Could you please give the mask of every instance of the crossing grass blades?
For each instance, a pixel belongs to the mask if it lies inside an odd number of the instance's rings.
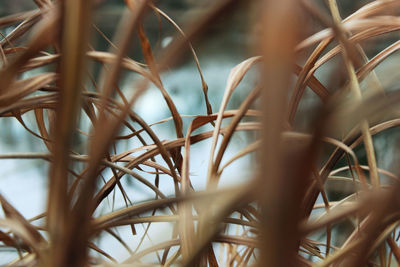
[[[377,155],[384,153],[376,144],[378,135],[387,139],[396,138],[392,133],[400,124],[399,112],[400,90],[387,90],[397,86],[396,79],[390,79],[399,69],[393,67],[378,73],[377,69],[399,53],[400,2],[396,0],[366,1],[346,17],[335,1],[290,0],[240,1],[226,0],[212,1],[195,16],[189,16],[183,29],[158,7],[159,1],[127,0],[121,20],[107,51],[96,50],[91,37],[95,35],[105,36],[93,22],[100,1],[63,1],[35,0],[36,9],[0,18],[1,30],[13,25],[14,29],[1,37],[0,117],[14,119],[33,136],[42,140],[48,152],[2,153],[0,158],[17,160],[38,159],[49,162],[47,210],[33,218],[26,218],[1,194],[0,200],[4,215],[0,220],[1,253],[15,253],[15,258],[6,266],[303,266],[393,266],[400,263],[399,232],[400,212],[398,163],[380,162]],[[197,40],[207,43],[207,30],[224,17],[249,10],[252,19],[248,34],[253,36],[253,57],[237,63],[227,78],[222,101],[208,94],[207,81],[190,41]],[[163,81],[165,71],[171,71],[182,62],[183,51],[190,52],[199,74],[205,112],[191,116],[188,127]],[[152,125],[136,113],[134,106],[150,86],[156,86],[172,116]],[[191,146],[207,140],[210,144],[206,177],[195,177],[204,181],[206,189],[198,190],[191,183]],[[156,49],[146,34],[147,17],[154,14],[176,28],[176,35],[168,46]],[[249,175],[239,186],[227,185],[221,177],[225,168],[248,154],[253,155]],[[250,70],[258,72],[258,80],[236,107],[230,109],[232,96]],[[244,131],[258,137],[229,159],[226,152],[235,133]],[[143,202],[131,201],[124,179],[131,179],[152,191],[154,196]],[[171,224],[170,239],[161,241],[153,238],[148,246],[140,246],[163,221]],[[128,251],[129,257],[121,259],[98,242],[106,234]],[[128,93],[117,85],[127,71],[137,76]],[[113,200],[114,194],[121,194],[126,205],[107,210],[98,208]],[[175,138],[163,140],[154,127],[167,127],[173,123]],[[136,140],[137,146],[122,152],[115,149],[118,143]],[[160,179],[170,181],[174,194],[166,194],[159,184]],[[33,114],[36,126],[30,129],[21,117],[25,114]],[[131,49],[140,49],[143,56],[142,62],[129,57]],[[82,117],[88,118],[89,132],[79,128]],[[130,235],[119,235],[118,228],[131,227]],[[311,96],[316,104],[307,110],[303,105]],[[76,139],[85,140],[84,149],[76,149]],[[93,63],[102,67],[98,75],[93,75]],[[131,45],[136,37],[139,46]],[[221,103],[212,107],[211,102]]]

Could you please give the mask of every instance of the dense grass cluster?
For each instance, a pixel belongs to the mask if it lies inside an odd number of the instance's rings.
[[[254,1],[224,0],[212,1],[194,16],[188,17],[183,30],[163,11],[157,7],[158,1],[126,0],[123,15],[114,36],[107,36],[93,23],[96,10],[102,1],[80,0],[34,0],[37,9],[0,18],[1,39],[0,44],[0,118],[14,118],[25,130],[43,142],[47,152],[30,151],[0,154],[0,159],[38,159],[49,162],[47,210],[33,218],[26,218],[0,193],[0,200],[3,211],[0,221],[0,253],[16,256],[7,266],[338,266],[394,266],[400,264],[399,232],[400,214],[398,162],[381,161],[379,155],[387,153],[376,144],[397,137],[393,130],[400,125],[398,108],[400,93],[395,73],[399,70],[385,62],[399,54],[400,0],[366,1],[344,19],[335,0],[320,1],[304,0],[260,0]],[[209,99],[207,82],[191,40],[207,41],[207,28],[234,12],[252,11],[250,32],[254,56],[240,63],[230,71],[222,99]],[[204,113],[188,116],[180,113],[168,88],[164,87],[163,74],[179,64],[190,54],[199,73]],[[147,121],[135,111],[135,104],[151,85],[157,89],[165,101],[171,116],[155,123]],[[146,34],[145,25],[150,14],[176,28],[176,35],[166,47],[153,44]],[[193,185],[191,167],[195,144],[206,141],[210,143],[206,177],[195,177],[206,185],[200,190]],[[249,175],[233,186],[221,178],[223,171],[252,154]],[[250,70],[258,73],[254,88],[247,88],[248,94],[232,109],[232,96]],[[241,150],[228,154],[233,138],[240,132],[246,132],[250,137]],[[91,37],[96,34],[109,43],[109,51],[96,50]],[[166,140],[153,128],[173,125],[174,137]],[[131,201],[138,188],[146,188],[151,196],[144,202]],[[129,88],[120,88],[121,80],[126,73],[136,76]],[[132,49],[140,49],[144,62],[130,57]],[[26,124],[22,117],[29,113],[36,120]],[[119,249],[125,249],[130,256],[118,259]],[[128,141],[136,146],[123,150],[121,144]],[[159,239],[152,234],[167,224]],[[106,242],[118,243],[121,248],[111,249]],[[116,195],[122,198],[124,206],[115,203]],[[141,185],[132,189],[127,180]],[[384,159],[396,159],[396,155],[388,155]],[[100,242],[106,236],[114,241]]]

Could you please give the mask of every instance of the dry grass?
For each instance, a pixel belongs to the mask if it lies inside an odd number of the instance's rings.
[[[392,266],[400,264],[400,249],[398,245],[399,203],[398,194],[400,187],[396,163],[377,161],[377,154],[384,153],[374,143],[376,135],[393,138],[387,131],[400,126],[398,107],[400,97],[399,90],[387,90],[391,86],[398,86],[397,81],[389,81],[389,76],[398,70],[393,68],[377,75],[376,68],[400,49],[398,38],[400,0],[371,0],[343,20],[335,0],[326,1],[325,7],[310,0],[255,1],[252,16],[257,37],[253,47],[258,56],[247,59],[231,70],[220,105],[212,108],[207,83],[190,40],[201,37],[207,43],[207,29],[223,16],[237,11],[239,1],[227,0],[215,1],[206,11],[191,19],[183,30],[152,1],[126,0],[125,11],[108,52],[95,50],[89,37],[96,32],[106,38],[92,22],[98,1],[63,1],[35,0],[38,9],[0,18],[0,28],[17,25],[14,30],[1,38],[0,55],[2,66],[0,72],[0,117],[14,117],[28,131],[43,142],[49,152],[35,152],[0,154],[0,159],[38,159],[49,161],[47,211],[33,218],[26,218],[0,194],[4,217],[0,219],[0,237],[5,253],[15,252],[16,258],[6,266],[182,266]],[[191,117],[187,128],[173,98],[163,84],[162,74],[180,62],[186,50],[190,52],[199,72],[204,99],[204,113]],[[135,104],[151,84],[158,88],[171,114],[170,118],[151,124],[135,113]],[[151,12],[172,24],[176,31],[174,41],[165,48],[155,52],[144,28],[145,19]],[[210,139],[207,177],[199,177],[206,183],[205,190],[196,190],[191,181],[191,150],[194,144]],[[249,154],[258,155],[251,165],[252,175],[238,186],[222,185],[221,174],[232,163]],[[235,109],[227,110],[233,95],[250,69],[256,69],[260,75],[254,87]],[[154,197],[140,203],[131,202],[129,190],[121,179],[132,179],[151,190]],[[233,137],[239,130],[252,133],[258,137],[229,159],[225,157]],[[129,258],[122,260],[100,246],[97,239],[109,234],[129,252]],[[159,223],[170,223],[172,227],[167,241],[152,240],[152,245],[141,248],[142,243]],[[138,75],[128,94],[118,87],[120,79],[128,71]],[[162,141],[154,126],[168,127],[169,122],[173,123],[175,138]],[[100,208],[115,197],[115,191],[120,191],[126,206],[107,210]],[[300,108],[310,88],[319,104],[310,110]],[[126,140],[137,140],[137,146],[117,154],[115,146]],[[78,153],[73,145],[78,135],[88,141],[83,153]],[[130,49],[141,49],[145,61],[141,63],[127,56]],[[35,115],[37,128],[31,130],[23,121],[22,114]],[[175,192],[171,195],[165,194],[159,180],[168,180]],[[77,128],[83,115],[90,120],[90,132]],[[103,66],[99,76],[92,75],[90,66],[94,61]],[[130,225],[132,234],[120,236],[117,230]],[[34,76],[22,80],[22,74],[32,70],[41,70]],[[138,38],[140,47],[130,47],[134,36]],[[387,46],[378,51],[378,42]],[[324,69],[323,75],[317,73],[320,68]],[[301,126],[305,119],[312,122]],[[35,222],[43,218],[41,226]],[[344,224],[348,230],[340,232]],[[131,244],[139,244],[135,250]]]

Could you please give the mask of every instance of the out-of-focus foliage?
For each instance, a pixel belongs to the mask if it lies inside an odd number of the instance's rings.
[[[34,142],[25,146],[23,141],[1,148],[0,160],[18,162],[18,167],[4,176],[15,183],[24,177],[23,160],[33,160],[44,164],[47,196],[45,212],[27,217],[3,194],[13,186],[1,188],[0,252],[7,257],[5,266],[173,266],[390,266],[400,263],[398,240],[399,206],[398,149],[388,150],[388,144],[398,142],[396,130],[400,123],[397,107],[400,100],[398,88],[398,60],[400,19],[399,14],[400,2],[396,0],[314,2],[310,0],[221,1],[160,1],[130,0],[124,1],[38,0],[32,1],[5,1],[1,9],[0,74],[0,119],[6,123],[18,123],[19,130],[28,133]],[[211,80],[221,75],[222,69],[206,73],[196,53],[197,48],[218,61],[228,60],[217,51],[230,51],[230,61],[249,54],[248,58],[239,60],[226,76],[224,87]],[[233,45],[230,41],[214,42],[217,35],[238,33],[235,39],[246,38]],[[196,71],[196,78],[186,77],[181,66],[189,66]],[[162,109],[164,117],[151,120],[147,116]],[[180,70],[182,74],[175,84],[167,79]],[[17,199],[23,202],[26,196],[20,194]]]

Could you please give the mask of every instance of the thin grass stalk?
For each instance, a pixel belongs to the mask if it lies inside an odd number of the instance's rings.
[[[89,26],[91,22],[91,1],[87,1],[71,0],[60,3],[62,15],[62,29],[61,42],[62,52],[60,70],[61,72],[59,106],[55,127],[52,131],[53,139],[55,143],[53,154],[54,154],[54,160],[50,172],[50,191],[49,189],[47,220],[51,240],[51,244],[48,262],[43,263],[46,265],[53,266],[84,266],[87,259],[86,250],[86,244],[87,240],[74,240],[75,233],[71,232],[70,223],[70,219],[79,219],[71,217],[70,209],[71,205],[67,195],[69,183],[68,167],[70,163],[68,155],[71,148],[71,144],[80,110],[81,91],[86,65],[86,54],[89,32]],[[84,225],[81,227],[85,228],[88,226]]]
[[[343,48],[342,52],[343,54],[345,66],[349,76],[350,82],[350,89],[356,102],[360,102],[362,98],[360,86],[357,78],[353,63],[349,55],[348,46],[352,44],[346,44],[346,40],[345,33],[341,29],[341,19],[337,5],[336,0],[329,0],[329,5],[334,21],[337,26],[339,42],[340,42]],[[366,152],[369,166],[370,166],[370,175],[371,181],[373,186],[379,186],[380,182],[378,173],[374,147],[371,135],[369,131],[369,122],[365,120],[360,123],[361,125],[361,130],[363,135]]]
[[[282,162],[284,152],[281,137],[282,132],[287,113],[286,104],[291,70],[294,63],[294,49],[298,32],[298,7],[295,1],[284,0],[286,1],[263,1],[263,20],[264,30],[261,42],[264,59],[262,72],[263,82],[262,102],[263,118],[263,141],[260,161],[261,169],[257,182],[259,189],[257,193],[261,202],[263,214],[261,220],[263,226],[261,230],[261,257],[258,266],[289,266],[297,263],[297,244],[296,231],[297,215],[291,212],[297,208],[291,200],[282,198],[290,196],[293,189],[289,177],[284,177]],[[278,40],[275,36],[281,36]]]

